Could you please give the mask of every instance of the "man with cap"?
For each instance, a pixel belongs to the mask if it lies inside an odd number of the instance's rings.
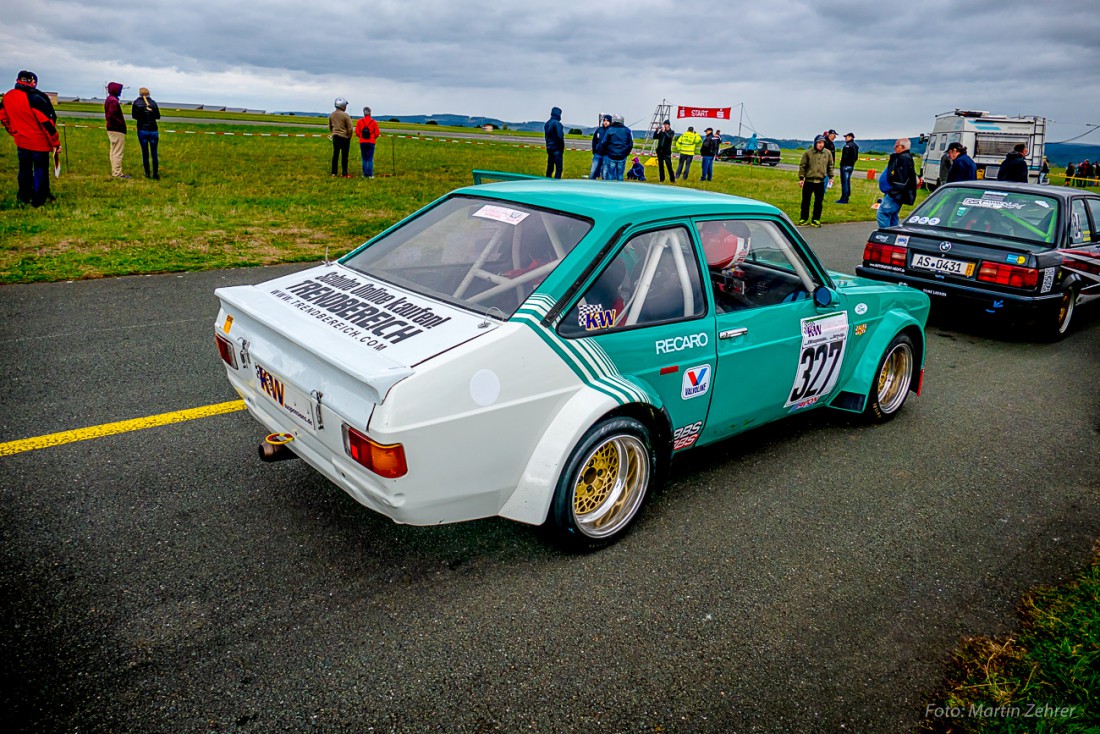
[[[550,117],[544,125],[544,134],[547,157],[546,178],[552,177],[558,179],[562,178],[564,143],[564,132],[561,120],[562,109],[553,106]]]
[[[658,160],[659,178],[662,183],[665,179],[665,172],[666,166],[670,182],[675,183],[676,177],[673,171],[671,160],[673,140],[675,139],[675,133],[671,126],[670,120],[666,119],[661,126],[660,130],[655,134],[656,144],[656,155]]]
[[[845,136],[845,143],[842,149],[840,164],[840,175],[842,191],[841,196],[835,203],[840,204],[845,204],[849,203],[851,191],[851,178],[854,171],[855,164],[858,159],[859,147],[854,141],[854,133],[849,132]]]
[[[350,178],[348,171],[348,163],[351,139],[355,133],[355,128],[350,116],[345,112],[349,102],[340,96],[334,100],[334,111],[329,115],[328,120],[333,148],[331,164],[331,177],[337,177],[337,162],[339,157],[342,167],[342,174],[344,178]]]
[[[977,179],[977,171],[975,162],[967,153],[966,148],[959,142],[953,142],[948,145],[946,152],[952,162],[946,178],[946,184],[958,181],[971,181]]]
[[[56,115],[48,96],[37,90],[37,76],[32,72],[24,70],[19,72],[15,86],[0,99],[0,122],[13,138],[17,148],[18,168],[18,201],[36,207],[54,198],[49,189],[49,166],[50,152],[61,149],[56,126]]]
[[[602,172],[605,156],[598,152],[602,140],[606,132],[612,121],[612,115],[605,114],[600,117],[599,123],[592,137],[591,144],[593,156],[589,175],[589,179],[600,179],[602,176]]]
[[[717,154],[720,142],[720,138],[714,135],[713,128],[706,128],[700,150],[702,167],[700,181],[713,181],[713,166],[714,158]]]

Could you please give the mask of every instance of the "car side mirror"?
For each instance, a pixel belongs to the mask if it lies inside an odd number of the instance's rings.
[[[833,302],[833,295],[831,290],[827,287],[822,285],[815,288],[813,295],[813,299],[816,305],[820,307],[829,307]]]

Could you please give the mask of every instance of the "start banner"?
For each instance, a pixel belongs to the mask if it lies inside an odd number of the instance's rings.
[[[698,107],[678,106],[677,118],[695,118],[730,119],[731,108],[704,108]]]

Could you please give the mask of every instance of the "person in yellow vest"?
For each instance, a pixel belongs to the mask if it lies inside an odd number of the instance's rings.
[[[675,144],[676,149],[679,154],[679,161],[676,173],[676,179],[686,180],[689,172],[693,156],[697,154],[702,143],[702,138],[699,134],[695,132],[693,127],[689,126],[686,132],[680,135]]]

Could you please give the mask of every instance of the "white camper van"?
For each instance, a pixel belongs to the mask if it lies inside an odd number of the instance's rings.
[[[957,109],[953,112],[937,115],[933,130],[928,136],[922,136],[922,142],[927,142],[921,173],[926,187],[931,189],[941,184],[940,161],[950,143],[960,141],[976,164],[978,178],[996,178],[1000,165],[1016,144],[1025,142],[1028,147],[1029,180],[1034,183],[1038,182],[1039,171],[1045,151],[1046,119],[1038,116],[1008,117],[987,112]]]

